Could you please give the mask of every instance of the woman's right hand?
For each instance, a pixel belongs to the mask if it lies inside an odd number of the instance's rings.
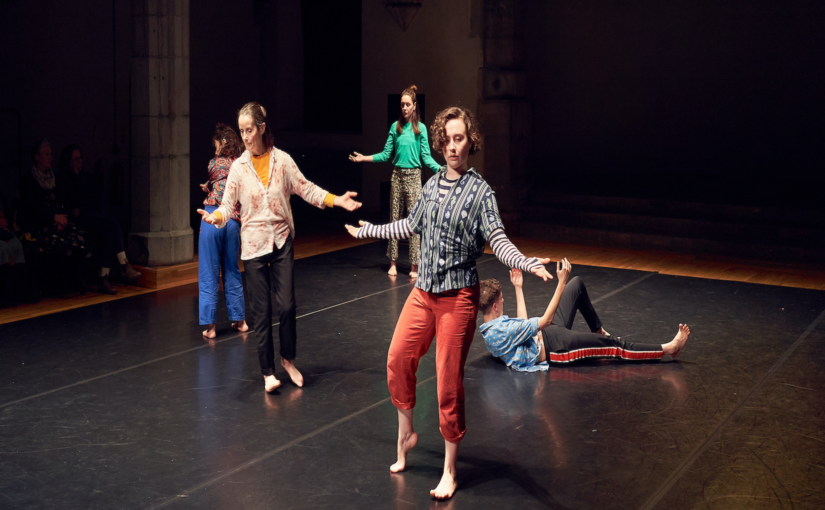
[[[201,214],[202,216],[202,220],[207,223],[211,225],[214,225],[218,223],[218,221],[216,217],[212,214],[211,214],[206,211],[201,209],[197,209],[197,212]]]
[[[351,225],[345,223],[345,227],[350,235],[355,238],[358,238],[358,235],[361,229],[360,227],[355,227]],[[359,225],[362,226],[367,224],[367,223],[361,220],[359,220]]]
[[[203,184],[200,184],[200,188],[203,189],[201,190],[208,193],[209,191],[209,187],[208,189],[209,182],[207,182]]]
[[[366,160],[366,157],[361,154],[357,152],[353,152],[353,154],[349,156],[349,159],[354,162],[358,163],[362,162]]]
[[[68,222],[68,218],[66,214],[55,214],[54,217],[54,221],[58,226],[59,230],[63,230],[67,226]]]
[[[570,274],[572,270],[572,266],[566,258],[562,258],[564,259],[557,261],[557,269],[556,269],[558,280],[558,285],[566,284],[569,278]]]

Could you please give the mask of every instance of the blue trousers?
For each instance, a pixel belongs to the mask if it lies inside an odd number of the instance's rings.
[[[242,279],[238,263],[240,251],[240,222],[230,219],[225,227],[221,229],[201,221],[199,240],[199,325],[207,325],[216,323],[216,311],[218,302],[219,278],[223,274],[224,291],[229,320],[233,322],[245,319],[245,308]],[[213,206],[207,206],[203,208],[210,213],[218,208]]]

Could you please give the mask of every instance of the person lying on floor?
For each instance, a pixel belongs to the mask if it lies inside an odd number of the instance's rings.
[[[679,355],[690,335],[689,326],[681,324],[674,339],[664,344],[650,344],[634,343],[609,334],[604,328],[591,302],[582,278],[574,277],[568,281],[572,267],[566,258],[557,263],[558,284],[552,299],[542,317],[528,318],[522,287],[522,271],[511,268],[510,279],[516,292],[518,318],[511,318],[503,314],[503,296],[501,286],[496,279],[483,280],[480,285],[480,308],[485,321],[479,328],[488,349],[494,356],[500,358],[508,367],[524,372],[547,371],[550,363],[567,363],[581,359],[610,357],[628,360],[647,360],[660,359],[666,354],[674,358]],[[581,312],[590,329],[590,333],[573,332],[571,328],[577,311]]]

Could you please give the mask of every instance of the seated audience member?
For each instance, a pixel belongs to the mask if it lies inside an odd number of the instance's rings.
[[[0,201],[0,307],[13,306],[20,302],[25,292],[23,288],[25,280],[25,259],[22,245],[13,232],[2,201]]]
[[[21,205],[18,218],[18,224],[22,233],[20,237],[28,253],[37,260],[29,260],[37,265],[36,273],[40,292],[66,281],[66,272],[77,272],[81,261],[86,255],[88,251],[85,240],[69,217],[65,202],[66,198],[63,184],[52,169],[51,146],[47,140],[39,140],[32,148],[31,152],[34,164],[31,170],[23,175],[20,184]]]
[[[558,284],[552,299],[542,317],[528,318],[522,287],[522,272],[511,268],[510,278],[516,292],[518,318],[511,318],[503,314],[503,295],[498,281],[491,279],[481,281],[480,306],[485,321],[479,328],[489,351],[512,369],[528,372],[548,370],[549,363],[563,364],[582,359],[611,357],[626,360],[647,360],[660,359],[666,354],[676,358],[688,340],[690,331],[687,325],[680,324],[677,334],[670,342],[663,344],[645,344],[631,342],[609,334],[604,329],[593,307],[582,279],[578,277],[568,280],[572,267],[566,258],[557,263]],[[572,326],[577,311],[581,312],[590,329],[590,333],[572,332]]]
[[[60,175],[65,186],[66,203],[70,219],[83,231],[88,233],[89,241],[94,244],[95,259],[100,278],[98,286],[99,292],[107,294],[117,294],[109,281],[110,269],[113,263],[119,264],[121,274],[126,282],[133,282],[141,277],[141,273],[133,269],[127,259],[124,248],[123,236],[119,223],[114,218],[103,213],[101,209],[101,195],[99,187],[92,174],[83,171],[82,149],[77,145],[72,143],[63,149],[60,160]]]

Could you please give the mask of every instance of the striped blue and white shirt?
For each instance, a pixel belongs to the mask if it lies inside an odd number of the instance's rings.
[[[485,244],[488,240],[497,257],[508,266],[530,271],[541,265],[536,258],[526,258],[509,241],[504,233],[493,190],[472,167],[450,186],[447,180],[442,199],[440,183],[446,178],[446,167],[442,167],[438,173],[427,181],[422,190],[422,195],[411,211],[409,217],[386,225],[364,225],[359,231],[358,238],[373,237],[395,239],[409,238],[412,233],[421,234],[421,256],[416,287],[427,292],[440,293],[474,286],[479,282],[475,260],[483,255]]]

